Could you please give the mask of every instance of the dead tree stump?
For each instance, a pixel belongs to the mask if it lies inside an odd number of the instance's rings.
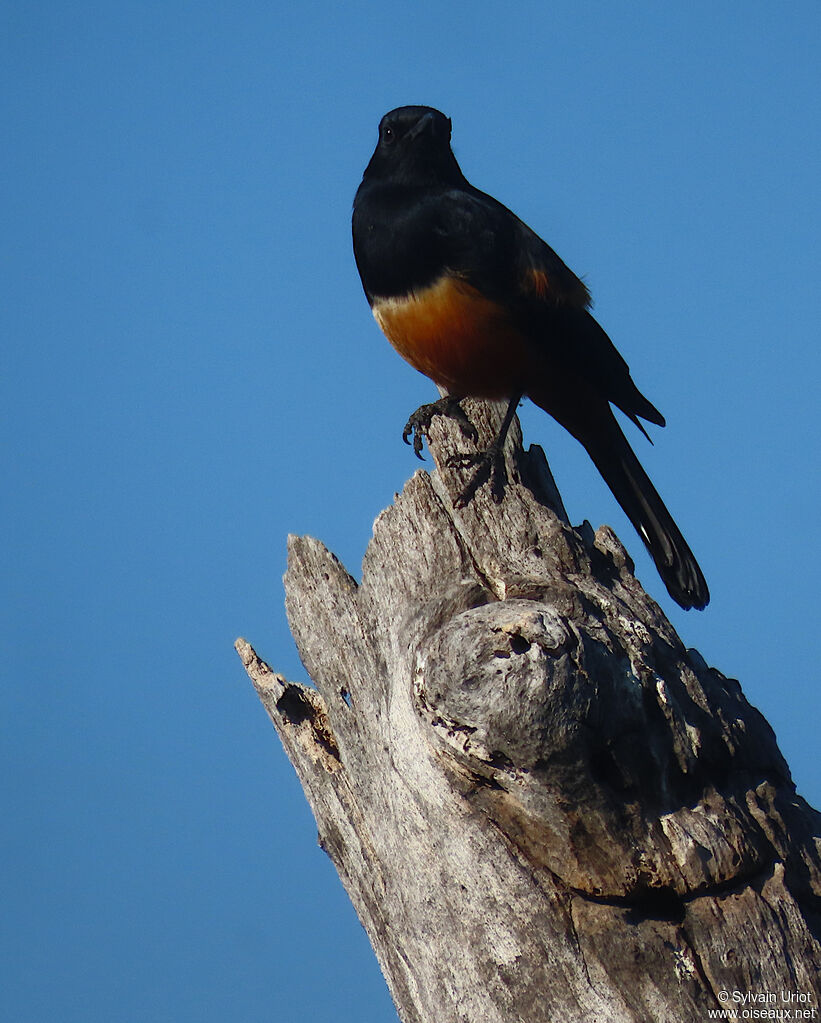
[[[468,445],[453,424],[436,420],[431,445],[439,471],[417,473],[376,522],[358,585],[336,558],[312,537],[291,538],[285,600],[292,631],[315,689],[285,681],[240,640],[239,652],[299,776],[328,852],[370,937],[403,1023],[703,1022],[720,1010],[761,1004],[817,1012],[821,1003],[821,818],[797,794],[768,722],[746,702],[740,687],[687,648],[633,575],[631,560],[610,528],[569,527],[540,448],[523,452],[518,428],[507,445],[510,486],[500,506],[483,489],[465,510],[453,508],[464,474],[443,466],[448,455]],[[484,442],[498,424],[498,407],[467,403]]]

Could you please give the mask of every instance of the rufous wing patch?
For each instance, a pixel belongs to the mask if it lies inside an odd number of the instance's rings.
[[[525,289],[534,292],[541,299],[559,304],[565,304],[582,308],[586,308],[590,303],[590,294],[585,284],[569,270],[562,274],[549,274],[543,269],[539,267],[528,267],[525,278]]]

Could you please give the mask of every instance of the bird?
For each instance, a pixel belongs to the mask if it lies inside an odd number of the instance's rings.
[[[684,609],[703,609],[710,602],[707,582],[691,550],[630,445],[613,412],[614,405],[650,439],[641,420],[663,427],[666,419],[633,383],[628,365],[590,311],[591,299],[587,286],[536,233],[502,203],[468,183],[451,149],[451,119],[433,107],[409,104],[388,112],[380,121],[376,147],[366,167],[353,203],[352,230],[355,262],[374,318],[398,354],[436,384],[442,397],[415,410],[402,434],[421,457],[422,439],[436,414],[454,418],[468,437],[476,434],[460,403],[466,397],[508,401],[507,411],[498,436],[483,453],[458,457],[454,464],[475,466],[473,476],[455,502],[465,506],[486,482],[495,500],[501,500],[506,484],[502,444],[520,402],[526,397],[549,414],[582,444],[647,548],[671,597]]]

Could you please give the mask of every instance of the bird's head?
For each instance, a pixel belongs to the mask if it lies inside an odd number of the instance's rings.
[[[463,177],[450,147],[451,120],[439,111],[428,106],[403,106],[390,111],[380,120],[378,144],[364,174],[365,179],[378,179],[415,184],[438,182],[463,182]]]

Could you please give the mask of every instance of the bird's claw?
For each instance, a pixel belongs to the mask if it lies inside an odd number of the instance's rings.
[[[502,448],[494,444],[484,451],[476,453],[455,454],[449,457],[446,464],[451,468],[475,468],[473,474],[453,503],[456,508],[465,508],[481,486],[490,480],[490,491],[494,503],[499,504],[503,499],[508,480]]]
[[[454,420],[459,426],[462,433],[466,438],[475,442],[478,438],[477,430],[470,421],[460,404],[458,399],[452,396],[446,396],[434,402],[422,405],[411,414],[403,430],[403,440],[408,444],[413,446],[414,454],[422,460],[423,438],[429,438],[429,430],[433,418],[438,415],[445,416]]]

